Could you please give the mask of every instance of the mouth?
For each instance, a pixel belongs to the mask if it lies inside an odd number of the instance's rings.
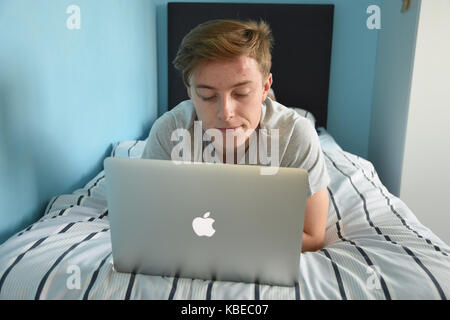
[[[227,133],[227,132],[231,133],[236,131],[240,128],[242,127],[240,126],[236,126],[238,127],[232,127],[220,128],[216,128],[219,130],[223,133]]]

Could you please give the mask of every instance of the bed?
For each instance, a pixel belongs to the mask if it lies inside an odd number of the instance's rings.
[[[104,174],[103,170],[82,188],[71,193],[56,196],[49,202],[44,215],[40,220],[19,232],[0,246],[0,299],[192,299],[196,300],[215,299],[303,299],[447,299],[450,294],[450,248],[427,228],[418,221],[415,216],[401,200],[390,193],[381,182],[373,166],[369,161],[343,150],[324,128],[320,127],[318,131],[331,181],[328,189],[330,201],[326,231],[325,247],[320,251],[302,253],[299,264],[300,276],[295,286],[285,287],[233,282],[227,282],[121,273],[114,271],[112,256]],[[125,141],[115,144],[111,156],[137,158],[141,156],[146,140]],[[73,282],[74,276],[79,276],[78,281]]]
[[[330,201],[326,230],[325,246],[321,251],[301,253],[299,264],[300,277],[293,287],[272,286],[255,283],[243,283],[119,273],[113,267],[104,171],[102,170],[83,187],[70,194],[57,195],[50,200],[41,219],[13,236],[0,246],[0,299],[191,299],[195,300],[236,299],[292,300],[321,299],[447,299],[450,295],[450,248],[418,220],[405,203],[389,192],[380,180],[372,163],[341,148],[326,128],[333,11],[333,5],[291,5],[207,4],[169,3],[168,58],[172,59],[184,30],[212,16],[263,17],[273,25],[276,42],[273,69],[275,75],[277,100],[288,106],[308,106],[304,116],[315,115],[318,134],[331,180],[328,189]],[[137,158],[141,157],[146,140],[131,140],[115,143],[110,156]],[[184,97],[185,92],[180,79],[169,70],[169,105],[174,106]],[[284,23],[307,23],[298,27],[298,40],[283,48],[283,30],[290,27]],[[299,65],[285,67],[276,61],[287,61],[283,54],[297,52]],[[303,19],[287,19],[290,14]],[[294,77],[296,86],[290,86]],[[305,42],[313,45],[302,47]]]

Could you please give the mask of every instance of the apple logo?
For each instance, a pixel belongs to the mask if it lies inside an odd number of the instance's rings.
[[[195,233],[199,236],[204,236],[211,237],[215,232],[216,231],[212,226],[215,220],[211,218],[209,218],[210,212],[206,212],[203,216],[203,218],[201,217],[196,217],[192,222],[192,226]]]

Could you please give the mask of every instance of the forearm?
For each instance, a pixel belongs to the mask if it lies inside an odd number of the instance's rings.
[[[302,253],[307,251],[312,252],[318,251],[319,250],[323,248],[323,239],[322,239],[318,237],[314,237],[304,232],[303,231],[302,240]]]
[[[305,218],[303,227],[302,246],[302,252],[310,251],[313,252],[323,248],[324,244],[326,229],[326,224],[329,206],[329,197],[327,188],[322,189],[306,200]]]

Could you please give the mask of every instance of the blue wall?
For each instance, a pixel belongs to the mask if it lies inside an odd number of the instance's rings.
[[[48,201],[55,195],[69,193],[82,186],[102,169],[103,158],[107,155],[113,142],[128,139],[145,138],[154,120],[167,109],[167,0],[38,0],[0,0],[0,244],[13,233],[33,222],[41,215]],[[375,0],[279,1],[232,0],[223,2],[272,3],[298,3],[335,4],[335,12],[330,82],[328,130],[345,150],[376,161],[386,167],[385,176],[399,169],[389,164],[389,157],[381,156],[390,133],[382,134],[384,129],[383,114],[389,114],[390,110],[383,97],[391,66],[396,64],[389,59],[389,46],[409,48],[412,32],[404,41],[388,31],[394,28],[401,2]],[[380,6],[382,31],[387,30],[377,61],[379,31],[366,28],[367,7],[374,4]],[[81,8],[81,30],[67,30],[67,7],[74,4]],[[414,26],[414,17],[398,22],[402,28]],[[404,104],[394,125],[400,123],[408,110]],[[377,62],[380,70],[375,81]],[[393,144],[403,144],[400,138]],[[395,10],[396,16],[386,10]],[[407,61],[402,70],[408,70]]]
[[[400,12],[398,3],[387,0],[383,0],[383,15],[384,27],[380,32],[377,56],[377,61],[371,122],[371,132],[369,144],[369,158],[375,166],[381,180],[392,194],[399,196],[403,161],[411,82],[417,30],[420,8],[420,1],[412,2],[409,10],[404,13]]]
[[[371,111],[375,71],[378,34],[378,30],[369,30],[366,25],[366,21],[369,16],[366,12],[368,5],[381,5],[381,0],[334,0],[324,1],[320,0],[312,1],[297,0],[287,1],[276,1],[231,0],[214,2],[251,3],[278,3],[301,4],[334,4],[335,8],[330,82],[328,120],[327,126],[329,131],[340,145],[346,150],[366,158],[368,154],[371,118]],[[211,0],[179,1],[156,0],[158,45],[158,81],[163,84],[167,83],[167,2],[211,2]],[[160,114],[168,110],[167,91],[167,86],[160,86],[158,90],[159,112]],[[399,9],[402,3],[398,1]],[[383,25],[383,17],[380,21]]]
[[[20,229],[33,222],[41,215],[51,197],[63,193],[69,193],[82,186],[102,169],[102,162],[114,141],[146,137],[152,123],[157,118],[156,35],[156,10],[153,2],[146,0],[69,0],[0,0],[0,243]],[[81,30],[69,30],[66,26],[66,21],[70,15],[66,13],[67,7],[73,4],[81,8]]]

